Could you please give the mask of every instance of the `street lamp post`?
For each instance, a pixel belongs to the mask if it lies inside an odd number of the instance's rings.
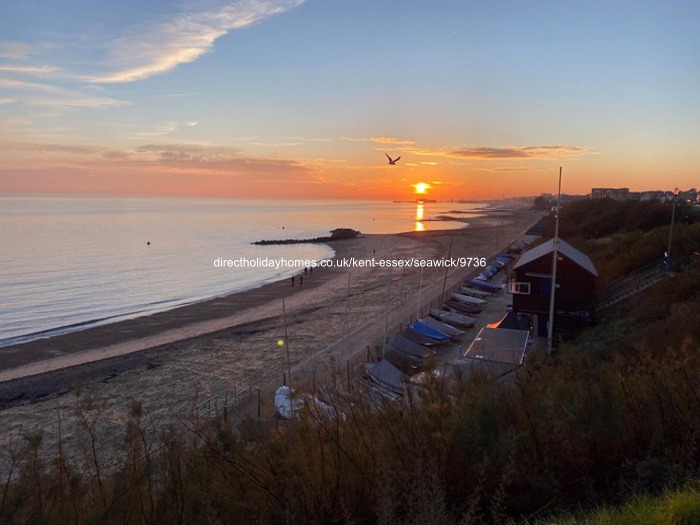
[[[673,194],[674,194],[672,209],[672,214],[670,227],[668,245],[666,253],[666,267],[668,275],[671,275],[671,256],[672,238],[675,219],[675,212],[677,199],[679,192],[679,188],[675,187]]]
[[[284,346],[285,344],[287,362],[289,386],[291,390],[292,384],[291,365],[289,347],[289,342],[287,324],[287,320],[285,303],[284,296],[282,299],[283,320],[284,324]]]

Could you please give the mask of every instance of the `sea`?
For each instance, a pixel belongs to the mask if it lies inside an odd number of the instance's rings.
[[[295,259],[317,261],[333,257],[334,251],[327,244],[253,245],[258,240],[304,239],[325,236],[334,228],[352,228],[368,235],[465,227],[465,222],[429,220],[446,215],[465,220],[480,214],[486,205],[477,203],[431,203],[334,200],[292,200],[38,195],[0,195],[0,347],[146,315],[256,287],[289,277],[300,269],[267,267],[237,268],[216,266],[216,259]]]

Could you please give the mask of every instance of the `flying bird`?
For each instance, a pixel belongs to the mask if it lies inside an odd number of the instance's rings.
[[[396,165],[396,162],[400,160],[401,156],[397,157],[396,159],[392,159],[386,152],[385,154],[388,159],[388,164],[391,165]]]

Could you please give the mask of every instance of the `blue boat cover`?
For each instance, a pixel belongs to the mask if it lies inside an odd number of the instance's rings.
[[[448,341],[450,338],[450,336],[439,330],[431,327],[419,321],[418,320],[408,326],[419,333],[437,341],[442,342]]]

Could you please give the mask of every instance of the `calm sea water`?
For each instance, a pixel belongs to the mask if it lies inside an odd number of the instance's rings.
[[[274,246],[253,246],[252,241],[264,239],[307,238],[328,235],[328,231],[337,227],[353,228],[365,233],[394,233],[424,229],[443,229],[461,227],[462,223],[420,221],[455,209],[479,211],[476,204],[429,204],[347,201],[256,200],[189,198],[32,196],[0,195],[0,346],[11,344],[148,314],[258,286],[291,276],[295,269],[253,268],[244,269],[218,268],[213,265],[216,258],[277,258],[319,260],[333,256],[333,250],[325,244],[309,244]]]

